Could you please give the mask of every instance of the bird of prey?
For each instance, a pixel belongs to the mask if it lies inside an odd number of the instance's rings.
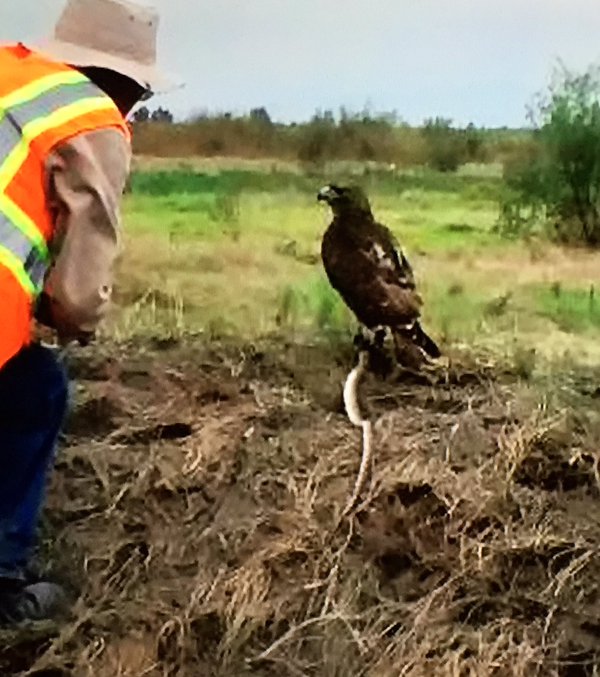
[[[419,368],[429,357],[436,358],[441,354],[437,345],[424,331],[419,323],[422,299],[417,290],[413,271],[390,230],[375,220],[367,197],[360,187],[328,185],[319,190],[317,199],[328,204],[333,212],[333,219],[322,238],[321,257],[330,283],[354,314],[361,325],[374,334],[375,344],[381,347],[388,328],[394,339],[396,359],[401,365],[412,369]]]

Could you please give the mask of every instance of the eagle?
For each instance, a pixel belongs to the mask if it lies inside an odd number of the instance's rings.
[[[393,337],[396,361],[403,367],[416,370],[431,358],[440,357],[441,353],[435,342],[423,330],[419,321],[423,302],[416,288],[414,272],[391,231],[374,218],[368,198],[361,188],[355,185],[341,186],[329,184],[318,191],[317,200],[327,203],[333,212],[333,219],[323,235],[321,246],[321,257],[329,281],[362,326],[371,332],[373,338],[367,339],[361,329],[354,342],[366,348],[382,348],[387,328]]]

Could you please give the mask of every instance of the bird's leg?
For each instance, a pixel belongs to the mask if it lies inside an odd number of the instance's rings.
[[[368,351],[370,346],[372,345],[373,339],[369,334],[371,333],[367,327],[361,324],[360,324],[356,333],[353,339],[353,344],[356,349],[359,353],[366,350]]]
[[[386,353],[385,346],[385,342],[387,331],[384,326],[378,326],[371,328],[361,325],[359,339],[355,338],[355,346],[359,352],[367,352],[369,356],[369,361],[370,371],[384,379],[391,373],[393,362]]]
[[[384,326],[378,326],[371,328],[361,324],[353,340],[354,347],[360,359],[361,353],[367,353],[369,357],[369,371],[370,371],[381,378],[386,379],[392,374],[394,361],[386,351],[385,346],[385,342],[387,334],[387,328]]]
[[[379,349],[383,349],[386,336],[386,327],[377,327],[374,331],[374,342],[375,346]]]

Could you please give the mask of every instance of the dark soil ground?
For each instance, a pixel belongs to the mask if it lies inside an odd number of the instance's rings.
[[[369,379],[362,388],[375,426],[375,467],[357,513],[333,529],[352,489],[360,458],[360,430],[350,425],[341,406],[340,389],[353,356],[322,346],[272,344],[244,346],[190,339],[183,342],[149,342],[91,346],[73,353],[68,364],[74,380],[74,402],[51,483],[38,561],[72,590],[75,601],[69,619],[0,634],[0,675],[88,676],[369,677],[444,675],[555,675],[574,677],[600,674],[600,511],[599,507],[600,413],[594,377],[572,376],[545,386],[523,382],[509,370],[471,360],[441,371],[433,383],[407,376],[391,384]]]

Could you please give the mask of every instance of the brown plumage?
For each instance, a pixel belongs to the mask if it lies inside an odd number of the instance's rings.
[[[422,299],[417,290],[413,271],[389,229],[375,220],[368,199],[362,190],[355,186],[344,187],[328,185],[319,192],[318,200],[324,201],[331,207],[334,218],[325,233],[322,241],[321,254],[326,273],[330,282],[356,316],[359,322],[370,330],[377,331],[386,327],[391,330],[396,348],[396,359],[406,367],[418,367],[428,355],[435,358],[440,356],[440,350],[433,340],[424,332],[419,323],[422,304]]]

